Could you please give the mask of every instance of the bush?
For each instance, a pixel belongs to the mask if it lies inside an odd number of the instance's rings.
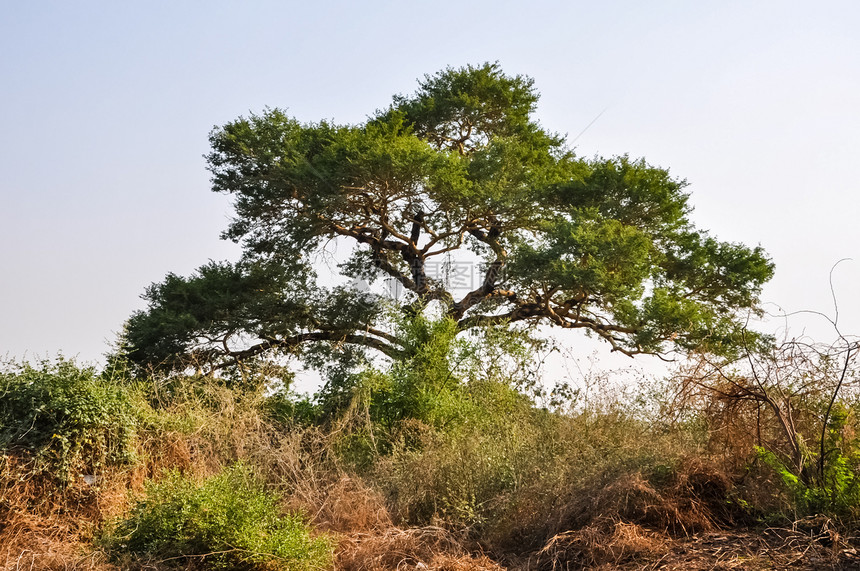
[[[134,443],[138,412],[129,389],[107,378],[100,377],[93,368],[79,367],[73,362],[61,359],[53,363],[44,361],[38,365],[7,363],[0,373],[0,451],[7,453],[27,453],[35,456],[37,469],[52,472],[62,481],[67,481],[73,470],[94,473],[109,464],[124,464],[134,460]]]
[[[234,569],[271,568],[297,570],[321,568],[329,564],[331,557],[331,541],[325,537],[311,538],[307,527],[297,515],[282,515],[276,497],[267,492],[246,466],[238,463],[199,485],[176,472],[170,472],[161,481],[147,484],[145,496],[134,506],[128,519],[120,522],[104,542],[115,559],[125,553],[151,560],[173,560],[177,566],[185,566],[191,560],[209,568]]]
[[[498,520],[525,484],[540,478],[543,471],[556,469],[556,459],[562,451],[558,437],[559,418],[546,411],[535,408],[529,400],[504,383],[483,380],[470,382],[459,388],[458,400],[452,400],[448,410],[457,410],[459,414],[456,422],[440,428],[415,420],[401,422],[393,434],[394,443],[390,455],[379,460],[372,477],[389,498],[393,511],[402,522],[421,525],[443,521],[454,526],[479,527]]]
[[[499,552],[538,549],[556,534],[621,521],[679,533],[709,529],[712,524],[730,520],[736,515],[727,502],[732,491],[727,475],[705,462],[694,462],[702,448],[686,430],[652,418],[652,401],[629,405],[630,397],[606,379],[599,387],[600,398],[565,413],[542,410],[503,383],[469,381],[464,388],[470,413],[453,429],[440,430],[419,422],[401,425],[401,437],[389,455],[380,459],[369,477],[387,498],[395,523],[411,525],[438,525],[454,529],[467,529],[481,538],[481,544]]]
[[[791,339],[757,352],[750,350],[742,361],[729,363],[698,355],[678,373],[679,388],[677,401],[682,415],[699,417],[707,427],[709,452],[723,456],[734,472],[744,474],[743,500],[768,521],[792,522],[799,517],[821,515],[856,522],[860,511],[860,394],[858,382],[860,371],[856,365],[857,345],[843,337],[833,345],[818,344],[802,339]]]

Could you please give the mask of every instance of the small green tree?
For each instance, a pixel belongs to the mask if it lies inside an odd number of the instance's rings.
[[[147,308],[131,316],[126,333],[130,359],[139,365],[181,369],[191,366],[222,367],[256,357],[335,349],[357,352],[370,349],[396,359],[407,355],[409,347],[385,317],[385,308],[393,303],[405,314],[441,316],[453,322],[456,332],[502,323],[531,327],[541,324],[589,332],[626,355],[700,349],[720,353],[731,351],[741,337],[741,315],[756,311],[761,285],[771,277],[774,267],[761,249],[719,241],[692,225],[685,182],[672,177],[668,171],[625,156],[588,159],[576,156],[561,137],[546,130],[532,117],[539,97],[529,77],[505,75],[495,63],[447,70],[423,78],[415,95],[395,97],[393,103],[361,125],[302,124],[276,109],[236,120],[212,131],[209,161],[214,190],[234,196],[235,217],[223,237],[241,244],[245,255],[238,263],[209,263],[187,278],[172,274],[146,291]],[[344,279],[392,280],[405,294],[395,300],[350,286],[332,286],[319,277],[314,264],[330,242],[349,247],[348,259],[338,267]],[[460,294],[430,270],[454,256],[481,261],[477,283]]]

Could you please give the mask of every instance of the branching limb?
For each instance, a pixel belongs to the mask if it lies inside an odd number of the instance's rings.
[[[209,370],[209,374],[238,362],[254,357],[274,349],[283,349],[289,351],[295,351],[303,344],[311,342],[330,341],[328,342],[355,344],[377,350],[394,360],[403,356],[403,350],[391,345],[396,339],[387,334],[383,334],[384,340],[371,336],[379,334],[377,330],[369,328],[364,332],[345,333],[341,331],[320,331],[303,333],[284,338],[265,337],[264,340],[241,351],[230,351],[222,356],[230,359],[216,365]]]

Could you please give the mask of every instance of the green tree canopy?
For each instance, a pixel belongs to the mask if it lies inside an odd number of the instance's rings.
[[[358,126],[300,122],[275,109],[233,121],[211,132],[208,160],[214,190],[234,197],[235,216],[223,236],[242,245],[244,255],[238,263],[208,263],[188,278],[172,275],[146,290],[147,309],[131,316],[126,336],[131,359],[138,364],[182,368],[194,363],[217,367],[243,359],[324,348],[376,350],[395,358],[407,349],[384,315],[392,303],[410,315],[432,312],[454,321],[459,331],[505,322],[530,327],[545,324],[591,332],[625,355],[696,350],[727,352],[739,342],[745,315],[756,311],[761,287],[772,275],[773,266],[763,249],[718,240],[691,224],[686,184],[663,169],[625,156],[589,159],[576,156],[563,137],[547,131],[532,117],[539,97],[529,77],[505,75],[496,63],[446,70],[423,78],[415,95],[394,97],[393,103]],[[406,294],[398,300],[357,288],[323,283],[314,264],[328,244],[350,244],[349,258],[338,267],[345,278],[395,280]],[[427,268],[459,254],[481,262],[480,278],[470,291],[456,292]]]

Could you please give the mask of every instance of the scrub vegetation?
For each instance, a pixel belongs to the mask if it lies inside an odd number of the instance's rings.
[[[34,363],[6,362],[0,368],[0,562],[8,569],[480,570],[857,568],[860,519],[860,401],[856,341],[840,334],[832,346],[796,338],[782,342],[746,327],[773,267],[763,250],[720,241],[692,225],[685,184],[662,169],[626,157],[581,159],[531,117],[538,97],[529,78],[507,76],[493,63],[427,75],[413,96],[400,96],[361,125],[300,124],[275,109],[213,130],[210,162],[215,190],[234,195],[237,215],[225,235],[244,247],[240,262],[210,262],[188,278],[171,274],[145,291],[146,308],[132,316],[103,369],[61,358]],[[568,329],[593,336],[614,352],[675,357],[679,363],[670,376],[636,381],[606,371],[565,384],[542,361]],[[478,283],[463,292],[429,269],[467,255],[480,269]],[[318,371],[323,385],[311,396],[291,392],[297,364]],[[332,279],[318,273],[333,243],[347,251]]]
[[[516,358],[506,368],[484,359],[477,341],[464,341],[456,368],[436,338],[417,361],[364,371],[348,401],[340,393],[309,398],[272,390],[267,377],[240,385],[216,377],[189,375],[138,378],[125,373],[93,371],[63,360],[35,365],[7,364],[1,376],[4,436],[0,483],[0,558],[10,569],[425,569],[472,569],[643,568],[660,563],[673,568],[781,568],[790,564],[818,568],[854,564],[853,537],[860,515],[857,372],[850,363],[836,399],[830,404],[847,355],[833,351],[799,362],[779,362],[779,374],[757,382],[742,362],[719,371],[701,357],[691,361],[676,377],[631,388],[602,375],[587,380],[592,397],[574,394],[552,407],[505,375],[516,369]],[[777,409],[754,391],[780,396]],[[780,414],[789,416],[795,431],[789,439]],[[795,458],[796,442],[802,442],[802,457]],[[31,399],[24,415],[20,400]],[[93,415],[82,428],[78,419]]]

